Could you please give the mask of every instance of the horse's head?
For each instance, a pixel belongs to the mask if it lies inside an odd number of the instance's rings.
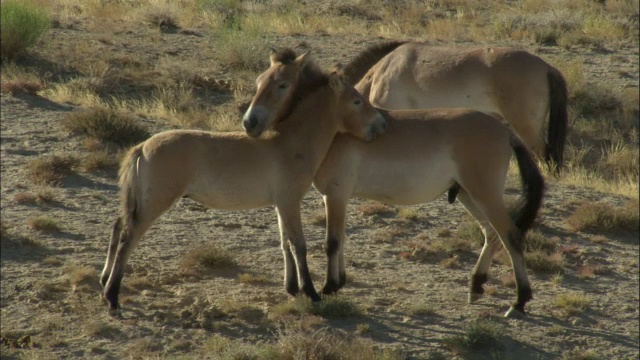
[[[295,53],[290,48],[278,52],[272,49],[270,60],[271,66],[256,78],[257,91],[243,117],[243,126],[248,135],[258,138],[266,129],[272,129],[282,119],[287,116],[294,99],[300,75],[308,64],[310,59],[309,52],[296,57]]]
[[[336,109],[335,113],[338,121],[339,128],[339,132],[343,133],[347,133],[366,141],[371,141],[386,130],[387,126],[387,121],[369,101],[364,97],[352,86],[346,83],[338,74],[334,72],[329,77],[329,85],[332,89],[336,98]]]

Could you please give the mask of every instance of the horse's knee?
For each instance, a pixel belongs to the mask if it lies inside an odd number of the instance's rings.
[[[337,237],[333,236],[329,236],[327,239],[325,250],[327,257],[331,258],[335,256],[338,252],[340,246],[340,242]]]

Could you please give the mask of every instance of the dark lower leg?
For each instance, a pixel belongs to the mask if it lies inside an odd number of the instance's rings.
[[[324,294],[333,294],[341,287],[339,278],[336,278],[336,271],[338,267],[338,260],[339,240],[334,236],[330,236],[327,240],[325,249],[328,260],[327,272],[325,282],[321,291]]]
[[[295,261],[292,253],[288,246],[283,249],[285,259],[285,289],[288,294],[295,296],[299,293],[299,287],[298,283],[297,270],[295,265]]]
[[[104,268],[101,275],[100,282],[103,288],[105,287],[109,278],[112,269],[115,256],[117,250],[122,229],[122,218],[118,217],[114,222],[112,228],[112,234],[111,232],[110,242],[107,253],[107,257]]]
[[[470,292],[474,294],[484,294],[484,290],[483,285],[487,282],[488,278],[488,274],[479,274],[475,273],[477,274],[472,274],[470,286]]]

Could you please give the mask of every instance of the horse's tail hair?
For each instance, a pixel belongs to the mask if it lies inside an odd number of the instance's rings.
[[[515,224],[523,235],[530,229],[533,224],[541,205],[545,188],[544,179],[528,148],[513,134],[511,136],[511,145],[514,151],[521,177],[524,195],[523,198],[516,208],[514,218]]]
[[[369,70],[373,66],[384,57],[403,44],[407,43],[407,41],[387,41],[375,44],[362,51],[347,64],[343,66],[337,65],[335,70],[340,74],[341,74],[347,83],[354,86],[358,83]]]
[[[121,215],[126,225],[136,222],[138,215],[138,190],[139,192],[138,169],[139,159],[142,153],[143,144],[139,144],[129,150],[122,160],[119,171],[120,200],[121,204]]]
[[[568,97],[566,81],[562,75],[557,69],[550,67],[547,74],[549,89],[549,112],[548,135],[547,146],[545,150],[545,161],[551,165],[551,159],[555,164],[557,173],[559,173],[563,164],[563,156],[565,141],[567,134],[568,121],[567,108]]]

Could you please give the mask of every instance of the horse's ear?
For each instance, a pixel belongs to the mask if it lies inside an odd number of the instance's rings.
[[[307,51],[296,58],[295,61],[299,66],[302,69],[308,64],[311,59],[311,51],[309,50]]]
[[[337,92],[342,92],[344,85],[344,84],[341,77],[338,73],[334,71],[329,76],[329,84],[332,89]]]
[[[274,47],[270,47],[270,66],[273,66],[277,61],[276,62],[276,57],[278,53],[278,49],[277,49]]]

